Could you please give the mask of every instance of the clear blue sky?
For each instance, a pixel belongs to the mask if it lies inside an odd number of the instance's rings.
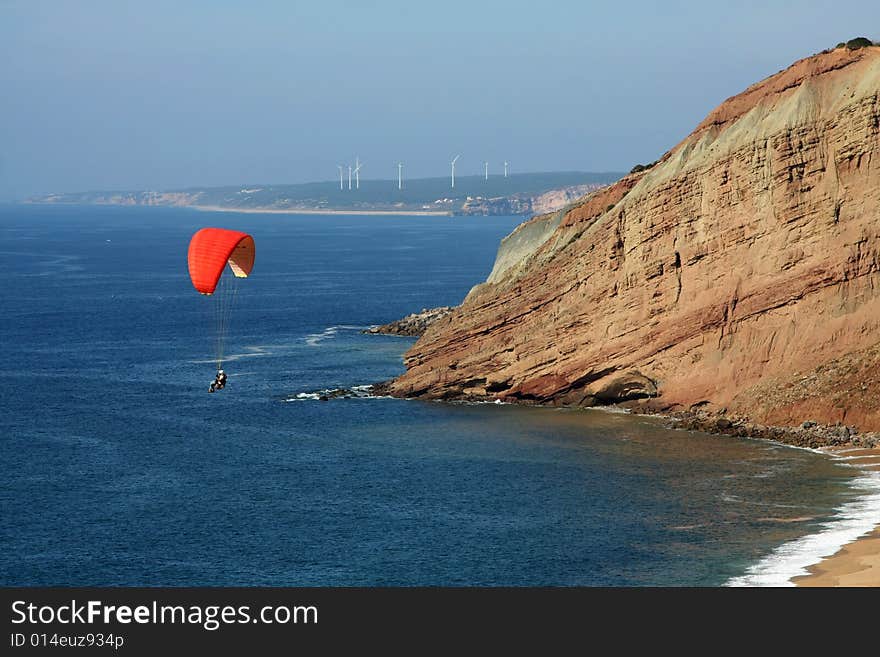
[[[798,59],[857,35],[880,38],[880,1],[723,2],[566,2],[448,0],[274,1],[173,0],[0,0],[0,200],[43,192],[333,180],[337,164],[363,159],[365,178],[394,178],[398,159],[409,176],[445,175],[451,155],[463,154],[456,171],[476,174],[487,159],[496,172],[507,158],[515,171],[582,170],[627,170],[635,163],[653,160],[687,134],[719,102]]]

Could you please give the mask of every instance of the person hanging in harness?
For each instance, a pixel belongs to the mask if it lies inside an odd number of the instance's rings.
[[[212,393],[216,391],[221,390],[226,386],[227,376],[223,369],[219,369],[214,381],[212,381],[207,392]]]
[[[211,393],[221,390],[225,387],[226,381],[226,375],[224,371],[220,369],[214,379],[209,386],[208,392]]]

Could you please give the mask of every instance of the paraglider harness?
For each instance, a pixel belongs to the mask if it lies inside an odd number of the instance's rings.
[[[221,369],[220,369],[212,382],[209,387],[208,392],[212,393],[219,390],[222,390],[225,386],[227,380],[227,376],[225,372]]]

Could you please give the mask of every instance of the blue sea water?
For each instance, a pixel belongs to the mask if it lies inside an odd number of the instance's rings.
[[[360,329],[430,306],[456,304],[489,273],[499,240],[520,221],[516,218],[298,216],[205,213],[184,209],[26,206],[0,206],[0,266],[5,274],[0,293],[0,434],[2,438],[0,585],[718,585],[742,576],[780,548],[826,530],[865,495],[853,485],[852,469],[815,453],[761,442],[670,430],[655,420],[605,412],[363,398],[317,401],[314,391],[367,384],[397,376],[411,339],[361,334]],[[205,392],[213,373],[208,300],[193,291],[186,270],[186,248],[192,232],[206,224],[241,229],[254,235],[258,254],[252,276],[241,284],[227,348],[228,387],[218,395]],[[775,565],[776,583],[786,580],[785,558]]]

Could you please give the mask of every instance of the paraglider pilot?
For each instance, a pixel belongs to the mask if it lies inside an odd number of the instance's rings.
[[[223,369],[219,369],[217,374],[212,382],[209,387],[208,392],[212,393],[225,387],[227,376]]]

